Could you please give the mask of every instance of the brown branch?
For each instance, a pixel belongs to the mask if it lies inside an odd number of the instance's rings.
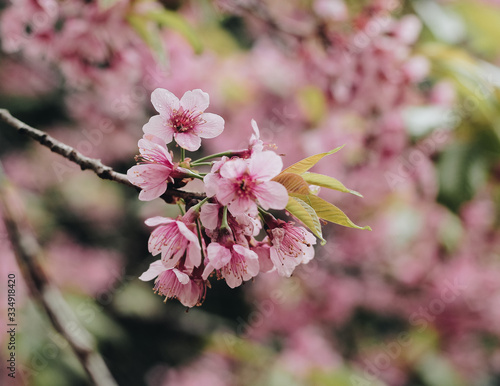
[[[79,165],[82,170],[91,170],[99,177],[106,180],[111,180],[134,188],[140,190],[137,186],[133,185],[128,179],[126,175],[115,171],[110,167],[103,164],[99,159],[95,159],[85,156],[70,146],[63,143],[57,140],[48,134],[42,131],[32,127],[12,116],[8,110],[4,109],[0,109],[0,118],[7,124],[22,134],[30,137],[41,144],[47,147],[53,152],[61,155],[67,159]],[[201,193],[188,192],[175,189],[168,189],[161,198],[168,203],[175,202],[176,199],[182,199],[187,201],[194,199],[200,200],[206,197]]]
[[[40,263],[42,251],[34,235],[28,228],[26,217],[15,191],[9,184],[2,172],[0,163],[0,206],[8,236],[20,268],[23,277],[28,286],[33,297],[38,300],[49,317],[54,327],[67,341],[95,385],[102,386],[116,386],[117,384],[101,356],[95,349],[95,343],[92,336],[80,323],[69,306],[68,306],[59,290],[50,280]]]

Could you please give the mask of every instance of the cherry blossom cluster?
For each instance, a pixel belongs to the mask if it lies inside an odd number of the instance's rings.
[[[298,265],[309,262],[314,256],[315,236],[305,228],[276,218],[267,211],[271,209],[282,210],[286,208],[289,200],[287,188],[273,179],[282,172],[283,164],[281,157],[267,147],[260,138],[257,123],[252,121],[253,132],[247,149],[210,155],[193,161],[185,156],[185,150],[195,151],[200,148],[202,138],[215,138],[224,130],[224,119],[218,115],[205,112],[209,104],[209,95],[199,89],[186,92],[180,100],[169,91],[159,88],[153,91],[151,99],[154,107],[159,114],[152,117],[143,128],[144,136],[139,142],[138,164],[129,169],[127,174],[130,181],[141,189],[139,200],[148,201],[160,197],[171,186],[197,178],[203,181],[206,198],[185,206],[186,211],[176,219],[158,216],[145,220],[148,226],[154,227],[149,240],[149,253],[159,257],[139,279],[146,281],[155,279],[154,291],[167,298],[176,298],[187,307],[199,306],[204,300],[210,277],[225,280],[229,287],[234,288],[251,279],[261,272],[277,271],[279,275],[289,277]],[[181,150],[181,159],[177,163],[166,146],[174,141]],[[210,164],[212,170],[201,174],[196,168]],[[256,239],[260,234],[265,235],[260,241]]]

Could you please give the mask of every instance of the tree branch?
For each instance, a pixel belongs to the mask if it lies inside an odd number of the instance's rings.
[[[95,385],[100,386],[118,386],[101,356],[95,349],[95,343],[92,336],[80,323],[69,306],[68,306],[59,290],[50,280],[40,262],[42,251],[33,233],[29,231],[25,214],[15,192],[3,174],[0,163],[0,207],[5,224],[8,236],[17,259],[23,277],[28,286],[33,297],[38,300],[49,317],[56,330],[65,338]]]
[[[47,147],[53,152],[61,155],[67,159],[79,165],[82,170],[91,170],[102,179],[115,181],[128,186],[133,187],[137,190],[141,190],[131,183],[125,174],[119,173],[115,171],[110,167],[103,164],[99,159],[95,159],[85,156],[70,146],[59,141],[42,131],[32,127],[12,116],[8,110],[4,109],[0,109],[0,116],[1,120],[22,134],[30,137],[41,144]],[[182,199],[187,201],[194,199],[200,200],[206,197],[201,193],[188,192],[170,188],[160,197],[168,203],[175,202],[176,199]]]

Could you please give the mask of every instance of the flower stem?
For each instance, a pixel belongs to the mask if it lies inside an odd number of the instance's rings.
[[[185,158],[185,149],[181,147],[181,162],[184,162]]]
[[[221,229],[229,229],[229,227],[227,219],[227,215],[228,207],[226,206],[224,206],[223,211],[223,215],[221,225]]]
[[[180,203],[177,203],[178,206],[182,215],[186,214],[185,213],[185,210],[184,209]]]
[[[199,219],[196,219],[196,225],[198,238],[200,246],[202,258],[202,262],[203,262],[205,258],[203,248],[202,238],[200,226],[199,221]]]
[[[273,225],[276,221],[275,217],[271,214],[263,209],[259,206],[258,207],[259,214],[264,224],[265,224],[268,226]]]
[[[191,165],[199,165],[200,163],[201,162],[209,160],[214,158],[226,156],[230,157],[233,156],[240,156],[246,153],[248,153],[248,150],[244,149],[246,150],[232,150],[214,154],[206,156],[192,162],[191,161]]]
[[[195,167],[196,166],[208,165],[212,165],[212,162],[195,162]],[[194,162],[192,163],[190,164],[192,165]]]
[[[194,211],[198,212],[201,206],[206,203],[209,199],[209,197],[207,197],[195,205],[190,208],[194,210]]]
[[[190,177],[196,178],[202,180],[203,180],[203,176],[193,171],[186,169],[181,170]]]

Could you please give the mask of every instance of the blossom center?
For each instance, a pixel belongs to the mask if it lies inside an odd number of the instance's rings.
[[[170,118],[170,126],[178,133],[184,133],[193,130],[197,126],[203,122],[201,117],[201,113],[197,113],[189,110],[183,110],[182,108],[179,110],[174,110]]]
[[[255,187],[258,183],[252,179],[249,175],[245,173],[236,181],[238,195],[241,197],[246,197],[253,198],[253,191]]]

